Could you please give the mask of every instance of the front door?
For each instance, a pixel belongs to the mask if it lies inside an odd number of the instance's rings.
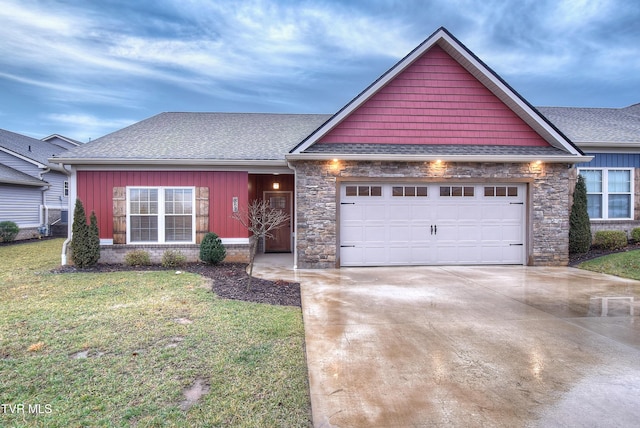
[[[270,232],[274,237],[265,239],[265,252],[291,252],[291,192],[281,191],[270,191],[268,192],[264,192],[264,199],[269,202],[271,208],[280,210],[289,215],[289,219],[285,224],[278,228]]]

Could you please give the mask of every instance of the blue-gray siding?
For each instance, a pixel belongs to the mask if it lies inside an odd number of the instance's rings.
[[[41,188],[36,187],[0,184],[0,221],[12,221],[18,224],[19,227],[37,227],[40,223],[40,206],[42,202],[42,197]]]
[[[589,167],[598,168],[613,168],[617,167],[626,168],[640,168],[640,154],[609,153],[587,153],[591,156],[595,156],[591,162],[587,163],[582,163],[577,165],[578,168],[585,168]]]

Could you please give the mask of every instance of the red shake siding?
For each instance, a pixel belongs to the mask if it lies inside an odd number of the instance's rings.
[[[240,207],[246,207],[248,199],[248,174],[244,172],[169,171],[77,171],[77,196],[83,203],[88,218],[92,210],[96,212],[101,238],[108,239],[113,238],[113,203],[112,199],[114,187],[140,186],[183,186],[208,187],[210,192],[209,213],[209,230],[216,233],[223,238],[244,238],[248,236],[246,231],[238,221],[232,219],[232,197],[238,197]]]
[[[547,146],[546,142],[481,83],[438,46],[434,46],[413,64],[397,76],[326,135],[320,142],[328,143],[436,144],[510,145],[529,146]]]

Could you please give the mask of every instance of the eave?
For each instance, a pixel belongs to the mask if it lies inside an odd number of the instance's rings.
[[[594,156],[579,155],[533,156],[526,156],[510,155],[506,156],[484,155],[429,155],[375,154],[356,154],[304,153],[302,154],[290,154],[286,156],[288,161],[303,161],[307,160],[318,161],[329,161],[333,160],[354,161],[386,161],[409,162],[430,162],[434,161],[453,162],[484,163],[529,163],[538,161],[548,163],[568,163],[573,164],[577,163],[590,162]]]

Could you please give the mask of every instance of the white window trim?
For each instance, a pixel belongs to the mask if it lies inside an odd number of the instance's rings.
[[[602,191],[597,194],[602,194],[602,217],[590,218],[590,220],[624,221],[633,220],[635,215],[634,210],[635,203],[634,199],[635,197],[634,168],[620,167],[594,167],[592,168],[587,167],[578,169],[578,174],[585,170],[590,171],[602,171]],[[609,194],[630,194],[630,217],[625,217],[609,218],[608,209],[609,204],[608,202]],[[630,192],[608,192],[608,183],[609,171],[629,171],[630,179]]]
[[[147,244],[151,245],[156,244],[170,245],[191,244],[195,244],[196,238],[196,188],[188,186],[132,186],[126,188],[126,244],[137,244],[142,245]],[[130,206],[131,199],[130,194],[131,190],[137,190],[141,189],[158,189],[158,241],[131,241]],[[165,242],[165,189],[190,189],[192,196],[192,236],[190,241],[175,241]]]

